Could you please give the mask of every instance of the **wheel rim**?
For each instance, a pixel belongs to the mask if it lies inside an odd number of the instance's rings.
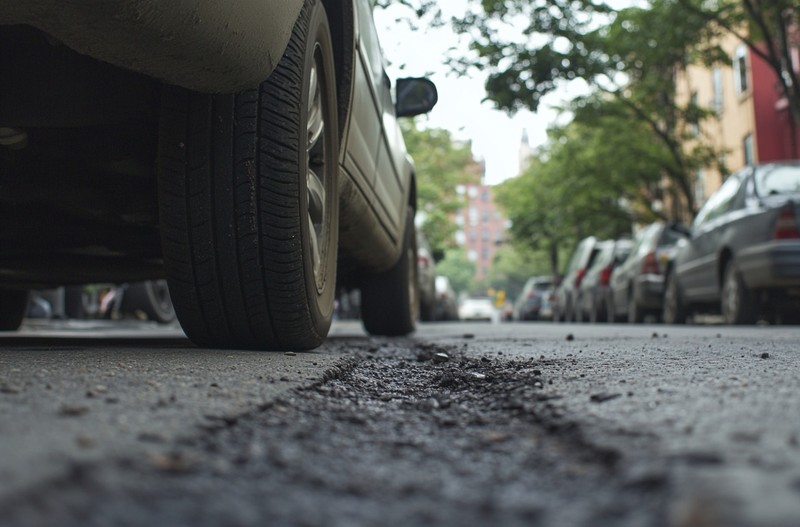
[[[331,169],[326,149],[327,138],[325,97],[324,70],[321,47],[317,44],[314,51],[314,61],[309,74],[309,96],[307,106],[307,168],[306,183],[308,206],[308,221],[312,264],[317,290],[321,293],[325,280],[325,270],[323,264],[328,246],[327,203],[326,176]]]

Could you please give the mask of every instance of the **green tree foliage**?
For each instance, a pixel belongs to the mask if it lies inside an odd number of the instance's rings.
[[[454,142],[449,132],[442,129],[418,129],[413,120],[403,119],[401,124],[408,151],[414,160],[417,177],[417,187],[418,210],[423,221],[419,227],[425,235],[433,251],[449,249],[454,246],[454,235],[457,227],[452,220],[452,214],[462,206],[463,202],[456,192],[457,184],[472,182],[468,167],[472,161],[471,150],[468,144]]]
[[[795,123],[800,126],[800,77],[793,65],[792,50],[800,38],[800,2],[796,0],[673,0],[686,11],[699,16],[709,23],[709,29],[732,34],[748,45],[752,52],[764,60],[774,72],[782,92],[787,99]]]
[[[471,55],[452,62],[455,68],[465,74],[477,67],[488,72],[487,95],[498,107],[512,112],[524,107],[536,110],[544,97],[566,81],[582,79],[597,91],[618,102],[615,112],[644,124],[635,126],[654,144],[650,149],[662,151],[660,172],[672,181],[672,189],[678,193],[690,213],[695,213],[693,182],[697,169],[720,158],[715,151],[693,133],[700,121],[711,114],[691,102],[681,105],[676,100],[675,73],[691,62],[701,61],[709,64],[726,58],[719,48],[709,44],[712,33],[704,17],[686,11],[673,0],[652,0],[645,6],[613,11],[603,2],[596,0],[508,0],[501,2],[487,1],[475,2],[471,11],[455,25],[472,36]],[[684,148],[688,137],[696,145],[690,149]],[[604,110],[610,109],[610,103],[603,103]]]
[[[576,110],[576,118],[571,124],[550,131],[550,140],[527,171],[517,178],[505,182],[497,188],[497,199],[512,223],[511,234],[515,244],[528,247],[548,258],[551,274],[556,275],[562,270],[563,256],[581,239],[590,235],[606,238],[615,238],[629,234],[632,221],[646,223],[664,215],[656,206],[660,165],[668,154],[648,140],[645,123],[631,119],[626,106],[613,99],[593,98]]]
[[[444,259],[437,264],[437,274],[447,276],[453,288],[457,294],[471,291],[474,285],[473,280],[476,268],[474,263],[469,260],[463,250],[457,249],[452,249],[447,251]]]

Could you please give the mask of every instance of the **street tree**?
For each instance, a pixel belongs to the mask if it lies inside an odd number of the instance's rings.
[[[474,284],[474,276],[476,269],[475,263],[468,259],[463,249],[451,249],[446,252],[445,258],[437,264],[437,274],[448,277],[451,285],[457,294],[472,291]]]
[[[715,163],[719,158],[702,138],[691,134],[701,120],[711,115],[690,100],[680,104],[676,97],[675,74],[690,63],[701,61],[708,64],[727,59],[719,48],[709,43],[712,32],[703,16],[689,14],[672,0],[651,0],[645,5],[614,11],[604,2],[597,0],[509,0],[502,2],[474,2],[469,12],[455,23],[456,28],[471,35],[471,54],[450,61],[456,71],[467,74],[476,68],[488,72],[487,95],[499,108],[512,112],[525,107],[536,111],[543,98],[565,82],[581,79],[596,92],[603,93],[627,107],[629,115],[646,125],[648,136],[669,154],[661,171],[691,215],[696,209],[693,192],[693,181],[700,163]],[[690,135],[694,146],[686,150],[686,140]]]

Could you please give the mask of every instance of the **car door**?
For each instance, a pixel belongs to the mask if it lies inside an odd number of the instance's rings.
[[[358,179],[357,183],[369,189],[368,194],[378,199],[371,199],[376,214],[386,229],[397,237],[401,234],[405,208],[405,187],[398,169],[398,157],[406,158],[404,144],[395,113],[391,82],[386,72],[382,51],[372,15],[372,8],[369,0],[357,0],[357,17],[359,30],[352,115],[345,162],[346,169]]]
[[[358,31],[357,46],[355,55],[352,106],[344,162],[345,167],[361,190],[368,197],[368,201],[374,204],[374,190],[376,183],[380,145],[382,141],[382,113],[383,95],[380,87],[383,82],[384,68],[377,35],[372,20],[371,8],[368,0],[356,0],[356,9]],[[379,210],[374,211],[379,215]]]
[[[728,214],[732,209],[741,189],[743,173],[738,173],[729,177],[716,193],[712,196],[698,214],[692,227],[692,235],[678,268],[679,275],[685,297],[690,302],[713,302],[718,296],[719,285],[718,278],[718,257],[720,245],[726,231],[725,227],[729,219]]]

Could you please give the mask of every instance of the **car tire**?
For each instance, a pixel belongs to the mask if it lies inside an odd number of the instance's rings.
[[[161,324],[167,324],[173,322],[176,316],[170,295],[167,282],[163,280],[155,280],[135,283],[128,286],[123,295],[121,310],[126,313],[140,311],[146,315],[148,320],[157,322]]]
[[[609,323],[616,323],[618,320],[615,311],[615,307],[613,295],[610,291],[605,300],[606,304],[606,321]]]
[[[627,319],[628,323],[635,324],[640,324],[644,322],[644,312],[643,310],[636,301],[634,291],[630,290],[628,295],[627,308]]]
[[[29,294],[28,290],[22,289],[10,289],[0,288],[0,331],[14,331],[19,328],[25,315],[29,298]]]
[[[434,307],[433,302],[427,302],[420,301],[420,317],[421,321],[430,322],[437,320],[434,313]]]
[[[394,336],[402,336],[414,331],[418,315],[419,297],[417,275],[417,253],[414,220],[414,211],[410,208],[407,214],[403,243],[399,259],[392,267],[383,272],[368,275],[364,278],[361,289],[362,309],[362,322],[367,332],[373,335]]]
[[[673,270],[666,275],[665,291],[662,306],[662,321],[666,324],[685,324],[687,319],[688,311],[683,299],[679,283]]]
[[[163,89],[159,153],[159,198],[162,245],[172,300],[183,330],[197,345],[236,348],[271,349],[311,349],[321,344],[329,331],[334,311],[338,234],[338,162],[339,146],[336,90],[331,33],[324,7],[320,0],[305,0],[287,48],[275,71],[258,88],[231,95],[206,95],[168,86]]]
[[[757,319],[757,309],[753,302],[752,295],[745,285],[737,268],[733,261],[729,261],[726,265],[724,270],[720,301],[723,318],[726,324],[742,325],[755,323]]]

